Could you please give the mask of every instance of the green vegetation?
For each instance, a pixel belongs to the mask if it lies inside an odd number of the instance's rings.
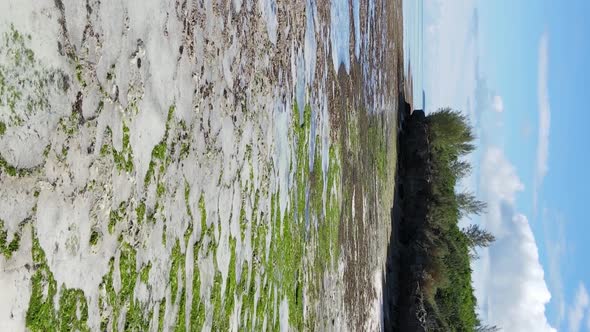
[[[447,109],[443,109],[428,116],[426,120],[428,127],[428,139],[430,147],[430,161],[432,165],[432,178],[428,203],[427,220],[422,231],[424,235],[422,245],[431,248],[428,252],[429,260],[427,266],[428,279],[424,289],[431,308],[431,318],[443,331],[472,331],[481,325],[476,312],[476,299],[473,292],[470,263],[471,253],[476,246],[489,245],[493,240],[493,236],[474,225],[463,232],[458,226],[459,219],[465,215],[481,213],[485,205],[475,199],[473,195],[468,193],[456,193],[455,189],[461,177],[467,174],[469,167],[461,158],[474,150],[474,136],[465,116],[458,112]]]
[[[53,275],[48,266],[45,254],[39,243],[38,238],[33,230],[32,259],[37,268],[33,275],[31,282],[32,286],[28,309],[26,315],[26,327],[31,331],[38,331],[42,332],[49,331],[90,331],[87,324],[88,316],[88,306],[83,292],[79,289],[69,289],[62,285],[59,294],[59,310],[55,309],[55,297],[58,293],[58,287]]]
[[[160,279],[161,267],[153,262],[145,262],[140,267],[136,255],[138,246],[145,245],[135,231],[140,227],[151,227],[155,224],[135,225],[145,220],[155,220],[164,214],[154,214],[162,205],[164,196],[174,194],[177,189],[165,182],[164,173],[171,162],[190,149],[190,145],[179,146],[175,130],[187,132],[184,124],[173,121],[174,106],[169,109],[165,136],[152,150],[151,161],[144,182],[146,190],[156,190],[156,208],[151,207],[147,196],[113,204],[108,219],[108,232],[119,237],[119,247],[99,285],[100,330],[120,330],[140,331],[149,330],[152,314],[159,315],[154,327],[160,330],[199,331],[208,319],[212,319],[214,329],[229,330],[231,313],[241,309],[240,326],[253,330],[261,330],[266,317],[268,330],[279,330],[278,312],[281,301],[286,300],[289,307],[289,325],[297,331],[313,326],[304,320],[304,286],[309,278],[319,290],[323,273],[334,267],[339,254],[339,227],[341,216],[341,151],[339,145],[330,145],[328,164],[322,165],[322,143],[320,137],[310,137],[312,111],[310,105],[304,106],[302,121],[295,105],[291,140],[296,151],[291,166],[294,176],[292,187],[270,191],[268,186],[256,184],[252,162],[252,147],[246,155],[250,167],[242,186],[242,205],[239,210],[239,233],[229,237],[229,262],[227,279],[223,279],[217,260],[221,222],[218,218],[208,220],[204,193],[192,192],[187,180],[183,188],[188,224],[183,236],[176,237],[173,229],[168,233],[169,271],[164,280],[168,281],[170,296],[143,302],[135,298],[136,285],[152,290],[154,280]],[[46,262],[44,253],[35,237],[34,260],[40,267],[33,276],[33,292],[26,325],[31,331],[87,330],[88,309],[84,292],[58,285]],[[135,172],[127,118],[123,123],[123,146],[118,152],[107,137],[100,148],[100,156],[113,159],[114,167],[121,172]],[[206,255],[212,255],[215,266],[212,287],[201,294],[201,276],[198,263]],[[19,247],[18,233],[9,244],[4,230],[0,235],[1,252],[8,257]],[[62,119],[63,130],[69,135],[76,135],[78,119],[74,116]],[[94,247],[111,237],[97,229],[91,229],[89,244]],[[253,253],[252,261],[242,262],[240,252],[250,236]],[[192,262],[186,260],[186,249],[193,245],[194,258]],[[187,276],[185,264],[193,264],[192,280]],[[282,206],[285,191],[290,203]],[[164,219],[164,247],[167,226]],[[187,287],[192,282],[192,295]],[[190,200],[199,197],[198,204]],[[113,135],[107,127],[107,136]]]
[[[36,114],[44,112],[50,107],[49,100],[56,87],[65,92],[69,87],[68,78],[66,74],[59,70],[45,68],[35,57],[34,53],[28,46],[31,40],[31,36],[22,34],[11,24],[10,29],[3,34],[0,43],[0,53],[6,61],[0,65],[0,106],[7,107],[8,111],[0,122],[0,137],[5,134],[7,127],[19,127],[24,125]],[[20,169],[10,164],[0,155],[0,170],[11,176],[25,176],[40,168],[28,169]]]
[[[185,281],[186,277],[185,262],[185,255],[182,254],[180,250],[180,242],[178,239],[172,250],[172,265],[170,273],[171,295],[171,301],[175,303],[179,286],[180,288],[180,296],[178,299],[178,311],[174,331],[182,332],[186,330],[186,298]],[[180,277],[181,285],[178,284],[178,273],[182,274]]]
[[[340,253],[339,236],[340,212],[340,204],[336,193],[332,192],[333,186],[340,186],[340,181],[341,171],[338,158],[336,148],[332,146],[329,150],[329,159],[327,187],[329,191],[327,193],[327,199],[325,207],[325,219],[320,223],[317,235],[318,237],[318,258],[315,264],[322,264],[322,271],[326,270],[330,265],[335,263]],[[321,171],[320,162],[320,156],[316,155],[315,159],[318,164],[314,168],[317,172]],[[312,197],[316,197],[315,201],[320,200],[320,193],[316,191],[312,191]],[[321,213],[322,205],[317,205],[316,212]]]
[[[99,234],[96,230],[92,230],[89,242],[91,246],[93,246],[97,244],[100,236]]]
[[[17,232],[14,234],[12,239],[8,244],[7,241],[8,234],[4,227],[4,221],[0,219],[0,253],[4,255],[6,259],[10,259],[13,253],[17,251],[20,245],[20,234]]]
[[[142,201],[141,201],[136,208],[137,221],[140,223],[142,222],[145,216],[145,212],[146,208],[145,203]]]
[[[40,166],[33,168],[18,168],[12,165],[7,161],[0,155],[0,171],[6,172],[9,175],[13,177],[17,177],[15,176],[22,177],[27,176],[40,169],[42,167]]]
[[[80,117],[81,115],[77,112],[72,112],[68,117],[64,117],[60,119],[59,123],[59,127],[62,132],[66,133],[68,137],[72,137],[78,132],[78,128],[80,124]],[[65,145],[62,149],[66,148]]]
[[[123,121],[123,142],[122,149],[120,152],[113,148],[112,151],[115,164],[116,168],[120,171],[125,171],[130,173],[134,170],[133,163],[133,153],[132,149],[130,145],[130,138],[129,129]]]
[[[478,259],[479,257],[476,252],[476,248],[483,247],[487,247],[491,245],[495,241],[495,237],[490,233],[482,229],[477,225],[471,225],[462,229],[463,234],[466,236],[470,250],[470,259]]]
[[[83,291],[79,289],[63,289],[59,301],[59,310],[58,315],[60,324],[59,327],[59,331],[90,331],[86,324],[88,317],[88,306]]]
[[[181,295],[179,301],[180,302],[178,308],[178,314],[176,319],[174,331],[177,332],[182,332],[186,331],[186,299],[185,288],[183,287],[181,291]]]
[[[380,127],[373,125],[372,127],[370,124],[368,132],[368,140],[370,149],[369,150],[371,155],[370,159],[375,165],[375,166],[379,180],[384,181],[386,177],[387,168],[389,165],[387,161],[387,151],[386,142],[384,138],[385,134]]]
[[[144,185],[147,187],[151,182],[154,177],[156,177],[156,169],[155,167],[159,165],[159,173],[156,179],[157,181],[161,177],[163,172],[170,163],[170,159],[168,155],[169,151],[167,145],[168,137],[170,133],[170,129],[172,124],[173,116],[175,110],[175,106],[170,106],[169,109],[167,118],[165,134],[161,141],[152,149],[151,158],[148,168],[147,172],[144,179]],[[163,184],[158,183],[158,194],[164,190]]]
[[[56,70],[49,70],[42,67],[35,58],[34,52],[27,46],[30,42],[31,36],[22,34],[11,24],[10,29],[3,34],[0,40],[0,53],[5,61],[0,66],[0,106],[5,106],[9,111],[8,118],[8,126],[22,126],[32,116],[49,108],[49,101],[50,85],[56,83],[65,85],[64,74]],[[0,136],[4,133],[5,125],[4,121],[0,127]]]
[[[158,326],[158,331],[160,332],[164,331],[164,321],[166,309],[166,303],[165,299],[162,299],[160,302],[159,307]]]
[[[126,218],[126,213],[127,203],[125,202],[121,202],[118,208],[119,209],[111,210],[109,218],[108,230],[110,234],[113,234],[116,224]]]
[[[76,76],[77,81],[84,87],[88,86],[87,85],[87,84],[83,78],[83,68],[81,64],[79,63],[77,63],[75,68]]]
[[[319,289],[323,273],[332,267],[339,254],[339,244],[338,240],[340,216],[340,203],[337,192],[340,187],[341,172],[337,146],[331,146],[327,174],[323,172],[321,162],[321,140],[317,136],[313,148],[310,140],[312,111],[309,105],[304,106],[301,119],[298,107],[295,103],[292,113],[293,133],[292,139],[295,149],[295,159],[291,165],[294,175],[294,183],[292,188],[281,188],[276,192],[270,194],[270,216],[260,215],[258,207],[262,192],[245,185],[245,191],[253,190],[252,212],[250,216],[242,206],[239,214],[241,237],[245,236],[249,221],[252,232],[253,263],[250,268],[252,277],[260,276],[259,298],[255,296],[257,291],[255,281],[247,279],[248,266],[244,263],[239,281],[235,276],[236,270],[233,254],[230,263],[230,270],[226,290],[235,289],[242,302],[241,313],[247,330],[261,330],[265,316],[270,330],[279,330],[279,319],[273,320],[282,301],[286,298],[289,308],[289,322],[291,329],[300,330],[314,326],[310,318],[304,319],[304,285],[309,282],[316,284],[315,289]],[[291,204],[282,211],[280,201],[280,190],[288,190]],[[227,314],[233,305],[228,298],[228,293],[225,297],[226,309],[220,311]],[[246,160],[251,160],[251,147],[246,154]],[[270,245],[267,255],[267,237],[270,237]],[[235,240],[231,238],[230,244],[233,252]],[[305,266],[313,262],[309,267],[314,271],[306,271]],[[317,227],[306,227],[311,223],[317,223]],[[250,180],[254,177],[251,171]],[[327,176],[326,183],[323,176]]]
[[[180,250],[180,244],[179,240],[177,240],[172,250],[171,256],[172,262],[171,261],[170,278],[169,282],[171,289],[171,302],[175,303],[178,290],[178,271],[182,266],[183,277],[184,279],[184,261],[183,256]]]
[[[109,315],[102,316],[101,326],[101,330],[108,330],[109,325],[115,330],[117,330],[117,323],[121,315],[125,314],[125,326],[124,330],[143,331],[148,329],[150,316],[144,306],[134,298],[133,294],[138,276],[143,282],[144,275],[149,273],[149,268],[142,269],[141,273],[137,271],[136,251],[129,243],[123,243],[120,248],[119,263],[119,274],[121,286],[119,292],[115,291],[114,282],[115,261],[112,257],[109,263],[109,272],[104,276],[100,285],[101,293],[99,300],[99,307],[101,311],[106,311],[112,313]]]
[[[0,170],[2,170],[11,176],[17,176],[18,172],[18,171],[15,167],[10,164],[0,155]]]
[[[190,313],[190,317],[191,331],[200,331],[200,330],[204,324],[206,316],[205,315],[205,304],[201,301],[200,292],[200,286],[201,286],[199,269],[197,263],[198,255],[197,255],[199,247],[195,243],[194,250],[194,267],[192,285],[193,294]]]
[[[339,188],[342,174],[339,157],[340,152],[337,146],[333,145],[329,146],[329,157],[327,175],[323,174],[320,151],[322,150],[321,139],[316,135],[313,159],[313,166],[310,171],[310,154],[311,106],[305,105],[303,115],[303,123],[295,127],[294,131],[297,161],[295,191],[291,195],[291,199],[295,204],[295,211],[290,211],[293,215],[292,217],[298,216],[299,220],[288,220],[287,224],[299,225],[297,237],[305,237],[305,224],[306,208],[309,204],[309,218],[316,217],[318,221],[318,228],[314,233],[317,243],[314,254],[316,267],[316,276],[320,277],[335,261],[339,254],[340,247],[338,240],[341,213],[340,209],[341,203],[338,199],[338,193],[333,191],[334,187]],[[294,123],[299,123],[299,112],[296,102],[293,109]],[[324,188],[324,176],[328,177]],[[309,200],[305,195],[309,191]],[[302,242],[299,246],[305,246]]]
[[[148,284],[149,276],[150,271],[152,266],[150,261],[148,264],[143,266],[140,271],[140,281],[144,283],[144,284]]]
[[[30,168],[19,168],[14,166],[4,159],[4,157],[0,154],[0,174],[4,172],[13,177],[23,177],[31,175],[38,172],[45,166],[42,164],[38,166]],[[46,158],[51,146],[47,145],[42,155]]]

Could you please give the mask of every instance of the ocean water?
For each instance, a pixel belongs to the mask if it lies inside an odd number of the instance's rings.
[[[423,0],[403,0],[403,29],[404,69],[407,79],[411,69],[413,81],[413,104],[415,109],[424,109],[424,103],[423,76]]]

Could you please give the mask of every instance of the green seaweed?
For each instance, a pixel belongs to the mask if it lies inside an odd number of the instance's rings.
[[[119,292],[115,291],[113,280],[114,268],[114,258],[109,263],[109,271],[103,278],[100,287],[105,295],[99,299],[102,308],[110,308],[111,314],[107,317],[103,317],[101,324],[101,329],[106,329],[110,324],[115,330],[119,319],[124,313],[126,318],[125,323],[126,328],[137,330],[145,330],[140,327],[149,326],[149,319],[145,314],[145,310],[133,297],[136,282],[139,276],[137,269],[136,250],[127,242],[122,243],[119,255],[119,272],[121,285]]]
[[[149,274],[151,270],[152,265],[151,262],[147,262],[149,263],[145,265],[141,268],[140,273],[140,281],[144,283],[144,284],[148,284],[149,276]]]
[[[146,315],[146,311],[142,306],[139,301],[132,299],[130,304],[126,313],[125,320],[124,331],[149,331],[150,321],[147,317],[151,317],[151,315]]]
[[[181,291],[179,302],[180,302],[178,308],[178,313],[175,324],[174,331],[177,332],[182,332],[186,331],[186,299],[185,288],[183,287]]]
[[[4,221],[0,219],[0,252],[4,255],[6,259],[10,259],[14,253],[19,249],[20,245],[20,233],[21,229],[14,233],[12,240],[8,244],[7,241],[8,233],[4,226]]]
[[[144,220],[146,210],[146,206],[144,201],[141,201],[136,208],[137,221],[140,223]]]
[[[99,234],[96,230],[92,230],[89,242],[91,246],[95,246],[98,242],[100,234],[99,236]]]
[[[171,266],[169,280],[171,292],[171,302],[175,303],[179,285],[178,284],[178,271],[181,266],[184,271],[184,258],[181,252],[179,239],[178,241],[177,239],[171,253]]]
[[[26,327],[31,331],[90,331],[87,324],[88,316],[88,307],[85,295],[81,289],[69,289],[62,285],[59,295],[59,310],[55,310],[55,297],[58,293],[57,284],[48,266],[45,254],[40,245],[34,230],[33,231],[32,257],[37,269],[31,279],[31,295],[25,318]]]
[[[123,140],[122,149],[120,152],[112,148],[113,158],[116,168],[120,171],[125,171],[130,174],[134,169],[133,160],[133,153],[132,149],[130,145],[130,138],[129,129],[123,121]]]
[[[126,217],[126,213],[127,203],[125,202],[121,202],[118,208],[114,210],[111,210],[111,211],[109,215],[109,219],[108,230],[110,234],[113,234],[116,224],[125,219]]]
[[[200,282],[200,274],[197,263],[197,253],[199,248],[197,244],[195,244],[194,249],[195,254],[193,278],[192,283],[193,296],[192,299],[190,315],[190,331],[201,331],[203,326],[205,322],[206,315],[205,314],[205,304],[201,301],[200,290],[201,283]]]
[[[82,290],[78,289],[67,289],[63,285],[59,301],[59,309],[58,313],[59,327],[59,331],[91,331],[87,325],[88,315],[88,307],[85,296]]]
[[[159,332],[163,332],[164,330],[164,321],[166,309],[166,302],[164,298],[161,302],[160,300],[159,310],[158,323],[158,330]]]

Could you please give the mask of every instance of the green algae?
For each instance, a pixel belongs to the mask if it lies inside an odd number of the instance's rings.
[[[31,279],[31,295],[25,318],[25,322],[27,329],[34,332],[39,331],[90,331],[87,324],[88,316],[88,307],[86,298],[81,289],[69,289],[63,285],[58,289],[57,283],[47,264],[45,253],[41,247],[34,230],[32,232],[33,241],[32,244],[32,259],[37,268]],[[59,293],[59,309],[55,309],[55,298]]]

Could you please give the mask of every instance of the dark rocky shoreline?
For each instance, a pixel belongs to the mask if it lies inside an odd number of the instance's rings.
[[[428,128],[425,115],[422,110],[411,111],[411,106],[400,96],[399,111],[399,118],[400,128],[398,138],[398,153],[395,197],[391,211],[392,231],[389,245],[384,284],[384,323],[385,331],[427,331],[427,305],[422,292],[422,287],[425,275],[425,267],[428,255],[428,249],[420,246],[422,234],[421,230],[427,222],[428,204],[429,193],[431,189],[430,182],[432,171],[430,159],[430,149],[428,139]]]

